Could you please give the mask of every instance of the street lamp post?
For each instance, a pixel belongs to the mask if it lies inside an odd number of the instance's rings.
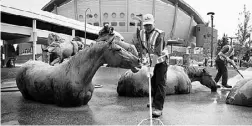
[[[211,15],[211,28],[212,26],[211,33],[211,68],[213,65],[213,15],[216,13],[212,12],[208,12],[207,15]]]
[[[85,12],[85,36],[84,47],[85,49],[86,43],[86,31],[87,33],[86,29],[87,21],[87,16],[91,18],[92,18],[92,15],[88,14],[89,15],[86,14],[88,10],[89,10],[91,14],[91,9],[89,8],[87,8]]]

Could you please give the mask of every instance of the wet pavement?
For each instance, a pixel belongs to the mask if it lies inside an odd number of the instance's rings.
[[[93,84],[100,84],[104,86],[101,88],[95,88],[93,96],[87,105],[78,107],[64,108],[48,104],[42,104],[37,102],[25,100],[22,97],[21,93],[17,91],[11,92],[1,92],[1,124],[11,124],[32,125],[137,125],[144,119],[149,118],[149,109],[145,106],[148,102],[148,97],[137,98],[123,97],[119,97],[116,91],[117,86],[117,82],[120,77],[120,75],[126,71],[125,69],[107,68],[100,68],[93,79]],[[215,93],[211,93],[210,89],[203,86],[197,82],[192,84],[193,86],[193,90],[191,94],[175,95],[166,96],[164,107],[163,114],[159,119],[166,125],[252,125],[252,108],[247,107],[230,105],[225,103],[225,99],[229,92],[228,90],[219,90]],[[11,80],[2,84],[2,86],[15,86],[15,80]],[[157,122],[153,123],[157,125]]]

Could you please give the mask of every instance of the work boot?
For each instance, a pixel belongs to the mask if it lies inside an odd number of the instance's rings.
[[[231,88],[233,87],[227,84],[221,86],[223,86],[223,87],[227,88]]]
[[[162,114],[162,110],[157,109],[153,109],[152,114],[153,117],[160,117]]]
[[[147,105],[148,109],[150,106],[149,102]],[[153,103],[152,105],[152,108],[155,107]]]

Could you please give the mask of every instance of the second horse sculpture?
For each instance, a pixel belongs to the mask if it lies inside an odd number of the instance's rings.
[[[21,67],[16,76],[16,80],[17,86],[25,99],[33,100],[44,103],[56,104],[59,106],[78,106],[87,104],[91,98],[93,93],[94,87],[92,84],[92,79],[99,67],[106,63],[114,67],[119,67],[128,69],[132,69],[132,71],[137,72],[137,67],[141,67],[139,59],[135,56],[125,50],[118,45],[113,42],[100,42],[87,49],[82,50],[68,60],[56,66],[51,66],[48,64],[38,61],[28,61]]]
[[[201,84],[206,86],[211,89],[212,92],[216,92],[217,88],[217,86],[215,82],[212,77],[206,69],[199,69],[196,67],[189,67],[183,66],[185,67],[174,65],[170,65],[168,68],[167,74],[166,85],[166,93],[167,95],[176,94],[187,94],[191,92],[191,82],[195,81],[199,81]],[[121,77],[118,82],[117,93],[118,91],[119,96],[124,96],[137,97],[148,96],[148,88],[147,67],[143,66],[141,70],[140,69],[138,73],[133,73],[130,71],[126,71],[126,73],[121,75]]]

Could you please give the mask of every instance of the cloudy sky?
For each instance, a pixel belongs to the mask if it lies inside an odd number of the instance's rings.
[[[237,29],[239,13],[243,11],[243,7],[245,3],[246,5],[248,10],[252,13],[252,0],[183,0],[187,3],[199,13],[204,20],[206,22],[210,21],[210,16],[206,14],[211,11],[211,12],[215,12],[214,19],[214,24],[216,29],[218,29],[218,38],[222,37],[223,33],[229,34],[227,35],[230,36],[234,36]],[[50,1],[51,0],[1,0],[0,2],[4,3],[3,4],[15,7],[33,10],[40,10],[44,5]],[[252,24],[252,16],[251,14],[251,19],[250,24]]]

